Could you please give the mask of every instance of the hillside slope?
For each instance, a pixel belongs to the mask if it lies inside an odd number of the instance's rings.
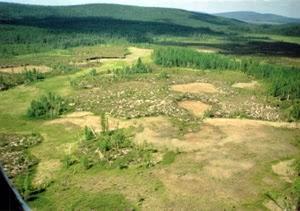
[[[243,11],[239,12],[232,12],[220,13],[214,14],[221,17],[230,18],[246,22],[250,23],[261,24],[283,24],[296,23],[300,23],[300,19],[292,18],[287,17],[273,14],[265,14],[254,12]]]
[[[109,18],[121,20],[142,21],[177,24],[192,27],[202,27],[223,28],[224,26],[241,25],[239,21],[229,19],[215,16],[203,13],[199,13],[176,9],[130,6],[111,4],[93,4],[70,6],[43,6],[29,5],[5,3],[0,3],[0,19],[9,19],[29,17],[39,18],[56,17],[58,18],[63,17],[92,18]]]

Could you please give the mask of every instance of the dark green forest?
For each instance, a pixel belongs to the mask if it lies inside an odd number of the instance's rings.
[[[300,34],[299,25],[260,26],[206,14],[174,9],[154,8],[149,8],[106,4],[71,6],[64,7],[58,6],[53,7],[0,3],[0,57],[7,57],[31,53],[44,52],[53,49],[64,49],[77,46],[111,43],[153,43],[153,38],[157,36],[180,36],[184,37],[210,35],[208,36],[226,37],[236,39],[240,32],[251,33],[266,33],[292,35],[296,36]]]

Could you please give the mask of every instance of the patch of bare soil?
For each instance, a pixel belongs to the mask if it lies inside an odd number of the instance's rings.
[[[200,101],[182,101],[178,103],[179,107],[183,108],[189,111],[194,115],[201,118],[202,116],[203,118],[204,114],[207,110],[211,109],[211,106],[207,104],[203,103]]]
[[[257,81],[253,81],[249,83],[236,83],[231,86],[234,88],[249,89],[253,89],[257,87],[259,85]]]
[[[291,178],[295,175],[295,172],[292,166],[295,160],[293,158],[292,160],[282,161],[272,166],[272,168],[273,172],[280,176],[287,182],[292,182]]]
[[[284,210],[273,201],[271,200],[269,201],[264,203],[264,205],[268,210],[273,211],[280,211]]]
[[[38,165],[37,170],[35,176],[33,180],[33,185],[37,187],[43,184],[51,181],[56,173],[61,167],[61,163],[60,161],[56,159],[51,159],[53,160],[41,161]]]
[[[129,176],[104,175],[101,173],[93,178],[89,177],[79,181],[78,184],[87,191],[118,191],[127,196],[132,202],[144,197],[142,208],[148,208],[164,210],[195,210],[200,207],[206,210],[232,209],[234,207],[240,210],[244,209],[243,205],[256,200],[260,200],[263,184],[267,188],[278,185],[278,181],[272,180],[262,163],[270,162],[276,159],[296,153],[295,147],[282,140],[281,136],[286,137],[280,132],[275,132],[274,127],[295,128],[287,123],[273,123],[261,121],[232,119],[208,119],[204,121],[199,132],[189,133],[180,138],[171,138],[173,133],[178,129],[166,117],[161,116],[127,120],[118,120],[118,127],[122,128],[133,127],[142,128],[137,133],[134,139],[139,143],[146,141],[156,146],[190,153],[182,153],[177,156],[175,162],[163,168],[154,169],[145,183],[144,175],[134,175],[134,180]],[[160,191],[156,191],[152,186],[157,179],[163,184],[163,199]],[[270,178],[271,182],[264,184],[264,178]],[[73,117],[82,116],[73,113]]]
[[[131,54],[127,55],[125,60],[129,63],[135,62],[138,58],[140,58],[147,57],[151,55],[153,51],[152,49],[147,49],[132,47],[128,48],[128,50],[129,50]]]
[[[90,112],[75,112],[70,114],[60,117],[62,118],[56,119],[46,123],[47,124],[62,124],[66,126],[66,129],[72,129],[72,126],[83,128],[86,126],[91,128],[96,132],[100,132],[101,130],[101,120],[100,116],[97,116]],[[108,124],[110,129],[115,129],[119,127],[120,121],[116,119],[112,118],[108,118]]]
[[[241,173],[250,169],[254,166],[254,163],[250,161],[237,161],[229,159],[217,159],[209,162],[209,164],[203,168],[206,174],[214,178],[222,180],[227,179],[239,173]]]
[[[72,126],[75,126],[83,128],[86,126],[87,126],[94,129],[96,131],[100,131],[100,117],[94,115],[93,113],[89,112],[76,112],[69,114],[61,117],[61,118],[53,120],[47,123],[48,124],[62,124],[70,128],[72,128]]]
[[[188,84],[183,84],[175,85],[171,86],[171,90],[174,91],[186,93],[192,93],[196,94],[201,93],[216,93],[218,92],[217,88],[213,85],[208,83],[190,83]]]
[[[7,73],[20,73],[31,70],[35,70],[34,69],[39,72],[43,73],[50,72],[52,69],[50,67],[44,66],[39,66],[29,65],[25,65],[27,66],[22,66],[6,67],[2,67],[0,68],[0,72]]]
[[[90,64],[94,64],[107,63],[114,62],[123,61],[130,64],[133,63],[139,58],[147,57],[151,55],[153,51],[152,49],[146,49],[133,47],[129,47],[128,49],[130,53],[131,54],[126,55],[126,57],[122,58],[98,58],[86,60],[80,62],[76,62],[75,65],[82,66],[84,66]],[[70,63],[73,64],[75,63]]]
[[[278,128],[279,128],[300,129],[300,124],[298,123],[279,122],[275,122],[258,120],[238,119],[233,119],[219,118],[216,118],[212,119],[206,119],[205,122],[206,123],[217,126],[222,126],[231,125],[236,127],[241,126],[257,127],[262,126],[266,126]]]

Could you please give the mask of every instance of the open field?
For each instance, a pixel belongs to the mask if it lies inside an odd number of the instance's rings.
[[[10,24],[0,24],[1,33],[0,65],[0,161],[13,183],[32,210],[298,210],[300,205],[299,173],[300,153],[300,88],[299,37],[277,32],[280,28],[273,26],[267,30],[251,24],[246,27],[238,21],[191,13],[187,11],[165,9],[159,13],[152,7],[152,16],[146,16],[134,7],[126,8],[142,16],[137,18],[126,12],[125,19],[115,19],[121,6],[105,5],[115,12],[111,18],[99,16],[99,12],[91,13],[94,17],[86,17],[85,9],[76,11],[75,7],[64,16],[66,8],[53,8],[57,14],[56,18],[43,17],[48,11],[37,13],[30,7],[26,10],[19,10],[22,19],[12,19]],[[33,32],[37,35],[22,43],[23,36]],[[3,8],[13,8],[17,5],[2,4]],[[34,11],[35,19],[27,18]],[[110,12],[100,8],[103,14]]]

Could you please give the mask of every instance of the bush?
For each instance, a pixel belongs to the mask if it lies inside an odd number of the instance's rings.
[[[87,170],[90,168],[91,168],[92,165],[91,164],[87,156],[82,156],[80,160],[80,162],[84,169]]]
[[[90,128],[86,126],[85,125],[84,134],[84,139],[87,141],[91,140],[95,138],[95,134],[94,131]]]
[[[127,138],[122,130],[114,130],[116,131],[102,132],[100,135],[97,142],[98,142],[98,146],[101,152],[104,152],[102,153],[112,150],[116,150],[128,147],[132,146],[131,145],[131,141]]]
[[[171,164],[175,161],[177,153],[172,151],[169,151],[165,153],[163,157],[162,164],[167,165]]]
[[[102,132],[107,132],[109,129],[108,119],[105,115],[105,113],[102,113],[101,116],[101,126]]]
[[[97,73],[96,69],[93,69],[89,71],[89,75],[92,76],[92,77],[97,75]]]
[[[82,142],[78,149],[77,155],[79,158],[82,164],[87,170],[89,165],[90,166],[97,164],[103,167],[108,168],[117,168],[124,169],[130,167],[128,166],[144,167],[148,168],[156,164],[157,162],[153,160],[153,153],[156,153],[156,151],[146,145],[142,146],[136,145],[128,135],[124,129],[118,129],[116,130],[97,133],[95,139],[91,141],[87,142]]]
[[[62,114],[68,110],[67,102],[61,97],[52,93],[48,93],[47,95],[42,96],[36,100],[32,101],[30,106],[27,111],[27,116],[31,118],[53,118],[57,117]]]
[[[300,120],[300,102],[295,102],[297,103],[293,103],[295,104],[291,106],[288,111],[288,119],[291,121]]]
[[[29,83],[34,82],[36,81],[45,79],[45,75],[44,74],[39,72],[35,69],[31,70],[27,70],[23,73],[21,74],[24,74],[25,79],[25,83]]]
[[[158,76],[158,79],[166,79],[170,78],[169,74],[165,71],[161,71]]]
[[[71,155],[65,155],[63,159],[62,158],[63,167],[67,169],[68,168],[77,162],[76,161]]]

